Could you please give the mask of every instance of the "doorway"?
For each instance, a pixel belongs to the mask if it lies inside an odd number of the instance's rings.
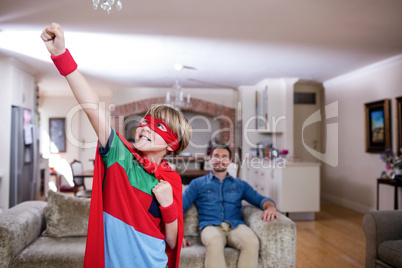
[[[303,126],[307,119],[317,111],[322,111],[324,89],[322,83],[301,80],[294,85],[294,154],[295,160],[299,160],[305,162],[318,162],[319,160],[315,158],[312,154],[307,151],[306,147],[309,147],[314,150],[322,153],[321,133],[322,125],[322,121],[315,122],[315,123]]]

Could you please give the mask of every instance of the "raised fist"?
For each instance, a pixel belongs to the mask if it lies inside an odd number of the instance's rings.
[[[65,48],[64,32],[60,25],[56,23],[52,23],[52,24],[47,26],[43,31],[41,35],[41,38],[44,42],[47,48],[51,55],[56,56],[64,53],[66,49]]]

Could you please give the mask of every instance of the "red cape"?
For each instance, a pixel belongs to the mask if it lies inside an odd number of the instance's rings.
[[[86,245],[84,265],[85,268],[100,267],[105,267],[103,216],[103,209],[102,186],[106,168],[104,164],[98,147],[96,151],[94,173],[88,227],[88,231]],[[120,134],[116,132],[125,145],[137,160],[144,168],[148,173],[153,174],[159,180],[163,179],[171,184],[173,191],[173,198],[177,205],[178,213],[178,237],[177,244],[175,249],[170,249],[166,244],[166,253],[168,257],[168,268],[179,268],[181,246],[184,233],[183,226],[182,191],[182,184],[180,176],[168,166],[164,159],[160,165],[153,163],[147,158],[130,143],[123,138]],[[164,234],[164,227],[162,231]]]

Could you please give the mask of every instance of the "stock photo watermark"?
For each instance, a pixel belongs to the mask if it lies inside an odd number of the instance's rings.
[[[194,115],[187,119],[191,125],[194,121],[198,121],[198,125],[202,122],[203,127],[192,128],[193,137],[198,134],[206,133],[210,133],[210,140],[213,146],[217,144],[222,144],[231,145],[235,144],[235,140],[236,135],[240,135],[242,142],[250,148],[258,148],[258,142],[255,142],[250,136],[260,131],[254,126],[262,125],[265,130],[272,133],[276,133],[279,125],[286,123],[286,116],[273,116],[268,119],[261,116],[252,116],[236,122],[231,118],[224,115],[220,115],[213,118],[201,115]],[[334,167],[338,166],[338,150],[339,146],[338,123],[327,123],[326,120],[338,117],[338,100],[325,106],[325,119],[323,120],[321,116],[321,111],[319,110],[310,115],[303,123],[301,131],[302,143],[307,152],[320,161]],[[73,117],[82,110],[103,111],[105,115],[110,121],[119,122],[115,129],[125,130],[128,125],[138,126],[144,117],[138,115],[134,115],[127,117],[110,115],[115,108],[115,105],[108,105],[104,102],[98,102],[100,104],[86,103],[72,107],[66,115],[66,138],[74,147],[85,149],[97,148],[98,141],[81,141],[72,133],[72,125]],[[286,166],[286,161],[277,161],[282,159],[259,158],[255,157],[249,152],[244,152],[241,156],[237,152],[233,152],[234,157],[233,162],[240,164],[242,169],[246,165],[253,167],[257,167],[270,168],[275,167],[282,168]],[[321,121],[325,122],[326,131],[325,144],[325,153],[320,152],[310,147],[305,141],[305,129],[310,126]],[[192,139],[189,144],[189,148],[202,149],[206,151],[210,144],[206,143],[197,144],[196,139]],[[213,129],[211,120],[217,122],[224,122],[225,128]],[[187,169],[190,163],[185,163],[182,158],[180,165]],[[194,153],[195,157],[205,156],[205,153]],[[276,144],[276,135],[272,135],[272,143]],[[244,124],[240,129],[236,127],[236,123]],[[226,140],[220,138],[225,134]]]

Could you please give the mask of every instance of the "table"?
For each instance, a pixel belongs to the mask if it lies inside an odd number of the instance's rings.
[[[379,185],[382,184],[386,184],[394,187],[394,210],[398,210],[398,187],[402,187],[402,180],[392,179],[386,179],[378,178],[377,181],[377,210],[379,210]]]
[[[181,163],[186,163],[184,164],[193,163],[198,163],[200,168],[198,169],[203,170],[204,170],[206,160],[204,156],[177,156],[173,157],[167,157],[166,160],[167,162],[172,163],[176,165],[178,165]]]
[[[93,176],[93,170],[86,170],[85,172],[84,170],[82,174],[75,174],[72,176],[79,178],[92,178]]]
[[[55,176],[55,182],[57,189],[57,191],[60,191],[62,178],[62,174],[54,170],[51,170],[50,172],[50,176]],[[75,178],[82,179],[89,178],[93,178],[93,170],[87,170],[82,173],[73,175],[73,179]],[[82,181],[82,184],[84,184],[84,181]],[[78,186],[80,186],[79,184]],[[74,182],[75,184],[75,181]]]
[[[208,174],[211,171],[205,170],[200,170],[189,169],[185,170],[176,170],[176,171],[180,176],[182,179],[182,184],[188,184],[194,179]]]
[[[79,174],[73,174],[73,178],[75,186],[78,187],[83,186],[86,191],[85,180],[87,178],[93,179],[93,175],[94,171],[92,170],[86,170]]]

